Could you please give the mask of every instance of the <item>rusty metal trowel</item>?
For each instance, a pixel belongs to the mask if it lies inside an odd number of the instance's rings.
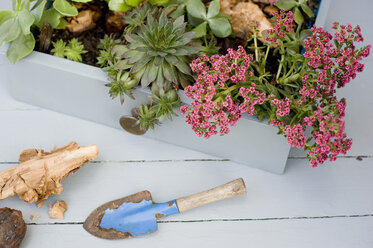
[[[188,196],[162,203],[153,203],[151,195],[149,191],[144,191],[119,199],[103,204],[92,212],[85,221],[83,227],[91,234],[101,238],[110,239],[121,239],[153,232],[157,230],[157,219],[161,217],[175,214],[181,212],[212,202],[235,196],[241,195],[246,193],[246,188],[242,177],[212,189]]]

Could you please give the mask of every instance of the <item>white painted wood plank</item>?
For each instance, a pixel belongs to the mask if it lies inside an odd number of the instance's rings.
[[[353,247],[368,248],[373,247],[373,217],[360,217],[358,218],[344,218],[301,220],[269,221],[216,222],[188,223],[160,223],[157,232],[140,237],[123,240],[110,241],[97,238],[89,234],[79,225],[52,225],[28,226],[28,230],[21,248],[27,248],[36,247],[40,248],[61,247],[77,248],[84,247],[161,247],[165,248],[188,247],[245,247],[276,248],[280,247],[295,248],[313,248],[317,247],[338,248],[349,248]]]
[[[247,195],[225,200],[191,210],[181,214],[165,218],[165,220],[195,220],[218,219],[263,219],[268,218],[324,216],[373,214],[373,195],[371,191],[373,172],[373,158],[358,161],[354,159],[340,159],[336,165],[329,164],[318,168],[311,168],[304,159],[296,160],[290,160],[285,174],[280,176],[230,162],[175,162],[149,163],[89,163],[63,182],[65,190],[61,195],[52,196],[41,209],[37,209],[34,204],[25,204],[17,196],[0,202],[0,207],[6,206],[22,210],[28,222],[42,223],[69,222],[83,222],[92,210],[105,202],[126,196],[146,189],[150,191],[155,202],[163,202],[211,188],[230,181],[239,177],[243,178],[247,187]],[[48,204],[57,200],[65,200],[69,208],[65,215],[65,221],[48,219]],[[41,216],[39,220],[30,221],[30,215]],[[10,165],[0,165],[4,169]]]
[[[0,151],[0,161],[17,161],[20,152],[25,149],[30,148],[40,148],[48,150],[56,146],[64,145],[71,141],[77,141],[79,145],[97,144],[100,149],[100,160],[155,160],[164,159],[168,160],[177,159],[217,159],[214,157],[198,152],[183,148],[138,136],[132,135],[124,131],[108,127],[88,121],[46,110],[39,111],[8,111],[0,112]]]

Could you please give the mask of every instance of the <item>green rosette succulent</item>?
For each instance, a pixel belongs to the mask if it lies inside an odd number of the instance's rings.
[[[131,73],[140,74],[141,80],[141,84],[143,88],[148,87],[152,82],[152,87],[157,87],[157,92],[152,92],[160,95],[174,87],[187,86],[192,79],[189,64],[190,61],[189,56],[193,55],[198,53],[199,49],[190,44],[195,32],[185,32],[186,24],[184,21],[184,17],[180,17],[175,20],[168,18],[164,11],[158,18],[148,14],[146,21],[138,27],[137,32],[124,35],[127,42],[128,51],[123,54],[124,59],[121,63],[126,66],[131,65]]]

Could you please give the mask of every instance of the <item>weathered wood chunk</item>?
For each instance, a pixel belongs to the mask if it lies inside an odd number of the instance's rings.
[[[17,194],[22,199],[26,202],[39,202],[47,198],[53,194],[59,194],[63,192],[63,188],[61,181],[78,169],[85,163],[97,157],[99,153],[96,145],[78,147],[78,143],[72,142],[67,145],[53,150],[49,153],[42,151],[44,150],[28,149],[21,153],[20,159],[21,163],[15,166],[0,172],[0,200],[13,196]]]
[[[63,220],[64,218],[64,213],[67,209],[67,205],[65,201],[58,201],[53,205],[49,204],[49,217],[52,219],[59,219]]]

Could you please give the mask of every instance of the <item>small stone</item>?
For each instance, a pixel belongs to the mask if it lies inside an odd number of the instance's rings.
[[[120,118],[120,124],[123,129],[132,134],[137,135],[142,135],[146,133],[146,130],[142,129],[141,128],[138,122],[138,119],[132,116],[129,116],[125,115]]]
[[[231,17],[229,20],[231,24],[233,32],[236,36],[242,39],[246,39],[254,32],[254,28],[253,21],[257,22],[259,25],[258,27],[259,35],[261,35],[261,32],[267,29],[272,29],[273,25],[263,12],[261,8],[258,5],[251,2],[240,2],[231,9],[227,8],[222,11],[226,14],[230,15]],[[265,41],[261,38],[263,37],[259,37],[260,41]]]
[[[67,205],[65,201],[58,201],[52,206],[50,203],[49,208],[49,217],[52,219],[59,219],[63,220],[64,218],[64,213],[67,209]]]
[[[24,238],[26,231],[26,225],[23,219],[22,212],[18,210],[7,208],[0,208],[0,248],[18,248]]]

